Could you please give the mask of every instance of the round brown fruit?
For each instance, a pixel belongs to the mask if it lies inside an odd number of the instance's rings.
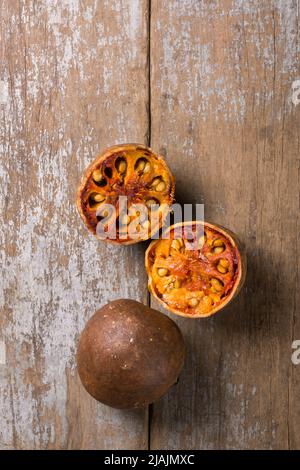
[[[184,342],[180,331],[173,321],[161,313],[133,300],[122,299],[113,301],[99,309],[88,322],[80,337],[77,352],[77,365],[80,378],[85,388],[96,400],[115,408],[136,408],[143,407],[159,399],[177,380],[184,362],[185,352]]]
[[[86,226],[97,238],[119,244],[130,244],[151,238],[163,225],[174,199],[174,178],[163,158],[154,153],[151,149],[139,144],[121,144],[108,148],[89,165],[85,172],[77,193],[77,206],[80,214]],[[120,202],[120,196],[127,197],[127,210]],[[143,205],[143,214],[134,208]],[[112,212],[106,208],[113,208]]]
[[[148,275],[148,287],[151,293],[163,304],[165,308],[174,313],[189,318],[197,318],[210,316],[224,308],[239,292],[244,282],[246,274],[246,259],[244,249],[234,233],[224,228],[211,223],[199,221],[193,221],[176,224],[167,229],[163,235],[162,239],[152,241],[146,252],[145,259],[146,268]]]

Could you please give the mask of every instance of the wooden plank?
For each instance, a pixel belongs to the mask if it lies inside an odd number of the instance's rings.
[[[7,1],[1,2],[2,31],[1,112],[1,140],[2,144],[0,168],[1,193],[0,202],[1,277],[0,296],[0,339],[6,350],[6,364],[0,363],[0,445],[1,449],[92,448],[144,448],[147,444],[147,411],[119,412],[98,404],[82,389],[75,371],[74,357],[76,340],[86,321],[100,305],[111,299],[125,297],[146,301],[146,282],[140,268],[143,263],[143,247],[119,248],[99,243],[84,228],[75,209],[75,192],[81,174],[86,165],[106,146],[126,141],[146,142],[148,129],[148,75],[147,42],[148,8],[146,0],[85,0]]]
[[[152,146],[165,154],[177,178],[177,199],[183,203],[205,203],[205,217],[233,229],[246,244],[249,268],[246,286],[238,300],[224,312],[211,319],[201,320],[178,320],[186,338],[189,351],[186,367],[178,384],[166,398],[154,406],[151,430],[151,449],[245,448],[300,448],[299,370],[291,362],[292,340],[300,338],[299,307],[299,120],[300,106],[293,105],[292,88],[294,80],[299,79],[299,12],[296,1],[253,1],[228,0],[217,2],[189,0],[153,0],[151,22],[151,84]]]

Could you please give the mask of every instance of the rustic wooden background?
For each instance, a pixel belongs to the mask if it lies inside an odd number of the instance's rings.
[[[5,0],[1,1],[1,35],[0,104],[1,108],[0,215],[1,268],[0,283],[0,448],[7,449],[125,448],[129,449],[300,448],[300,368],[291,364],[292,341],[300,338],[299,301],[299,158],[300,100],[293,87],[300,77],[299,46],[299,4],[294,0]],[[117,248],[96,241],[81,224],[74,205],[76,187],[84,167],[107,145],[136,141],[148,144],[165,156],[177,178],[177,201],[205,204],[205,217],[235,230],[247,246],[249,269],[247,283],[238,300],[223,313],[209,320],[177,320],[185,335],[189,350],[186,367],[176,388],[148,410],[120,412],[98,404],[84,392],[76,373],[73,354],[79,333],[96,308],[113,298],[128,297],[147,302],[146,277],[142,268],[145,245]]]

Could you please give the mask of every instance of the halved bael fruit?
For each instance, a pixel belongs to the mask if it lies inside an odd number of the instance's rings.
[[[174,199],[174,178],[163,158],[155,154],[151,149],[139,144],[122,144],[108,148],[98,157],[94,160],[86,170],[78,190],[77,205],[79,212],[84,222],[90,231],[99,238],[118,244],[130,244],[151,238],[163,225]]]
[[[159,240],[154,240],[149,246],[146,252],[145,262],[148,275],[148,286],[151,293],[163,304],[165,308],[174,313],[185,317],[194,318],[206,317],[214,314],[225,307],[239,292],[244,282],[246,274],[246,258],[241,244],[232,232],[220,226],[201,221],[194,221],[176,224],[167,229]]]

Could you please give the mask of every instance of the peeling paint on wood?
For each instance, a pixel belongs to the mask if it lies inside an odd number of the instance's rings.
[[[4,23],[1,42],[4,53],[0,92],[1,110],[0,213],[1,275],[0,298],[0,333],[7,346],[7,368],[1,372],[0,393],[0,448],[144,448],[147,441],[147,410],[124,414],[99,405],[83,391],[77,376],[74,357],[77,338],[86,321],[99,306],[114,298],[125,297],[146,301],[146,284],[140,268],[143,263],[143,247],[125,249],[101,244],[88,234],[75,210],[75,192],[81,174],[86,165],[105,147],[123,141],[144,141],[148,130],[147,111],[147,2],[115,1],[9,1],[1,3],[1,12]]]
[[[0,343],[0,365],[5,365],[6,363],[6,349],[5,342],[1,340]]]
[[[300,337],[299,308],[299,152],[300,108],[292,106],[292,82],[300,77],[299,36],[299,6],[297,1],[247,1],[239,0],[209,1],[175,0],[171,2],[152,0],[151,34],[152,146],[164,151],[177,179],[176,193],[178,202],[204,203],[205,218],[233,229],[246,244],[249,268],[246,286],[237,301],[214,318],[201,321],[176,319],[185,334],[189,352],[186,365],[178,384],[166,398],[154,405],[151,429],[151,449],[201,449],[228,448],[241,449],[260,448],[264,449],[299,448],[299,403],[300,375],[290,359],[292,339]]]

